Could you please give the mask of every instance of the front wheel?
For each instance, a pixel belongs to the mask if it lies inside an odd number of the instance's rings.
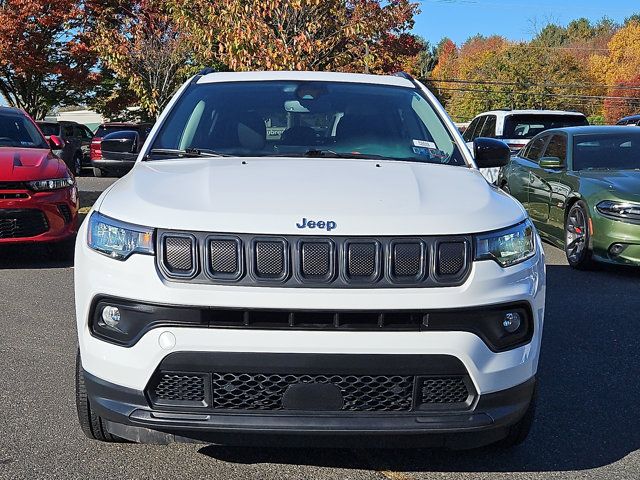
[[[94,176],[97,177],[102,177],[106,176],[106,173],[102,169],[95,167],[93,169]]]
[[[91,439],[106,442],[123,442],[120,438],[115,436],[108,432],[103,419],[92,411],[86,390],[84,376],[84,372],[82,368],[79,350],[76,355],[76,404],[78,417],[81,428],[84,434]]]
[[[565,253],[570,266],[579,270],[587,270],[593,266],[592,253],[589,247],[590,243],[590,234],[588,209],[587,204],[581,200],[571,206],[565,221]]]

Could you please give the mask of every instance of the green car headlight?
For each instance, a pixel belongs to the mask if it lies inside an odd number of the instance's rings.
[[[632,203],[630,202],[605,200],[598,203],[596,207],[599,213],[605,216],[612,217],[622,220],[628,219],[627,220],[640,221],[640,204]]]
[[[504,230],[478,235],[475,239],[475,260],[494,260],[503,267],[508,267],[524,261],[534,256],[536,252],[536,247],[535,232],[531,222],[529,220]]]
[[[89,220],[88,235],[87,242],[90,248],[118,260],[125,260],[132,254],[137,253],[153,255],[155,251],[154,248],[153,229],[146,227],[125,223],[105,216],[95,211]]]

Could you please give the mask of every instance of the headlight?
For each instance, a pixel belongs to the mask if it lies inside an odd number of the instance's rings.
[[[605,216],[614,217],[620,219],[624,219],[640,221],[640,204],[630,203],[631,202],[611,201],[608,200],[599,202],[596,207],[599,213]]]
[[[154,254],[153,229],[121,222],[105,216],[95,211],[91,216],[89,221],[88,236],[87,240],[89,247],[99,252],[119,260],[126,260],[132,253]]]
[[[76,183],[71,177],[66,177],[64,178],[32,181],[28,182],[28,186],[31,190],[38,191],[54,190],[59,189],[71,187]]]
[[[535,237],[535,233],[532,225],[529,220],[507,229],[477,236],[475,240],[475,260],[494,260],[503,267],[511,266],[524,261],[534,256],[536,252]]]

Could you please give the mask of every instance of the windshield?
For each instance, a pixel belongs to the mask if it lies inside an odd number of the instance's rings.
[[[524,114],[522,115],[513,115],[506,117],[502,138],[509,139],[530,139],[542,132],[550,129],[561,128],[576,126],[584,126],[588,125],[587,119],[581,115],[550,115]]]
[[[630,129],[622,133],[612,134],[600,134],[576,135],[574,139],[573,170],[602,169],[640,169],[640,131]]]
[[[22,114],[11,112],[0,112],[0,147],[27,148],[49,148],[48,144],[37,128],[28,117]]]
[[[168,151],[207,151],[223,155],[260,157],[269,156],[356,156],[394,159],[457,165],[466,165],[463,158],[441,120],[425,98],[416,89],[388,86],[331,82],[270,81],[266,82],[238,82],[191,85],[178,101],[159,131],[150,151],[150,159],[165,158]]]

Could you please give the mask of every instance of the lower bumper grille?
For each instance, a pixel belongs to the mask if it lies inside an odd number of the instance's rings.
[[[276,411],[288,410],[287,396],[291,390],[302,386],[301,395],[317,395],[319,391],[310,389],[305,392],[304,388],[321,386],[322,394],[334,395],[338,403],[329,408],[318,408],[318,410],[335,410],[347,412],[406,412],[436,408],[464,409],[470,406],[474,397],[472,384],[466,376],[361,375],[349,374],[285,374],[263,373],[228,373],[220,372],[191,374],[168,372],[161,372],[151,384],[147,392],[153,406],[207,407],[214,410],[253,411]]]
[[[34,209],[9,209],[5,210],[0,210],[0,239],[7,238],[24,238],[33,237],[44,233],[49,229],[49,225],[45,215],[42,211]]]

